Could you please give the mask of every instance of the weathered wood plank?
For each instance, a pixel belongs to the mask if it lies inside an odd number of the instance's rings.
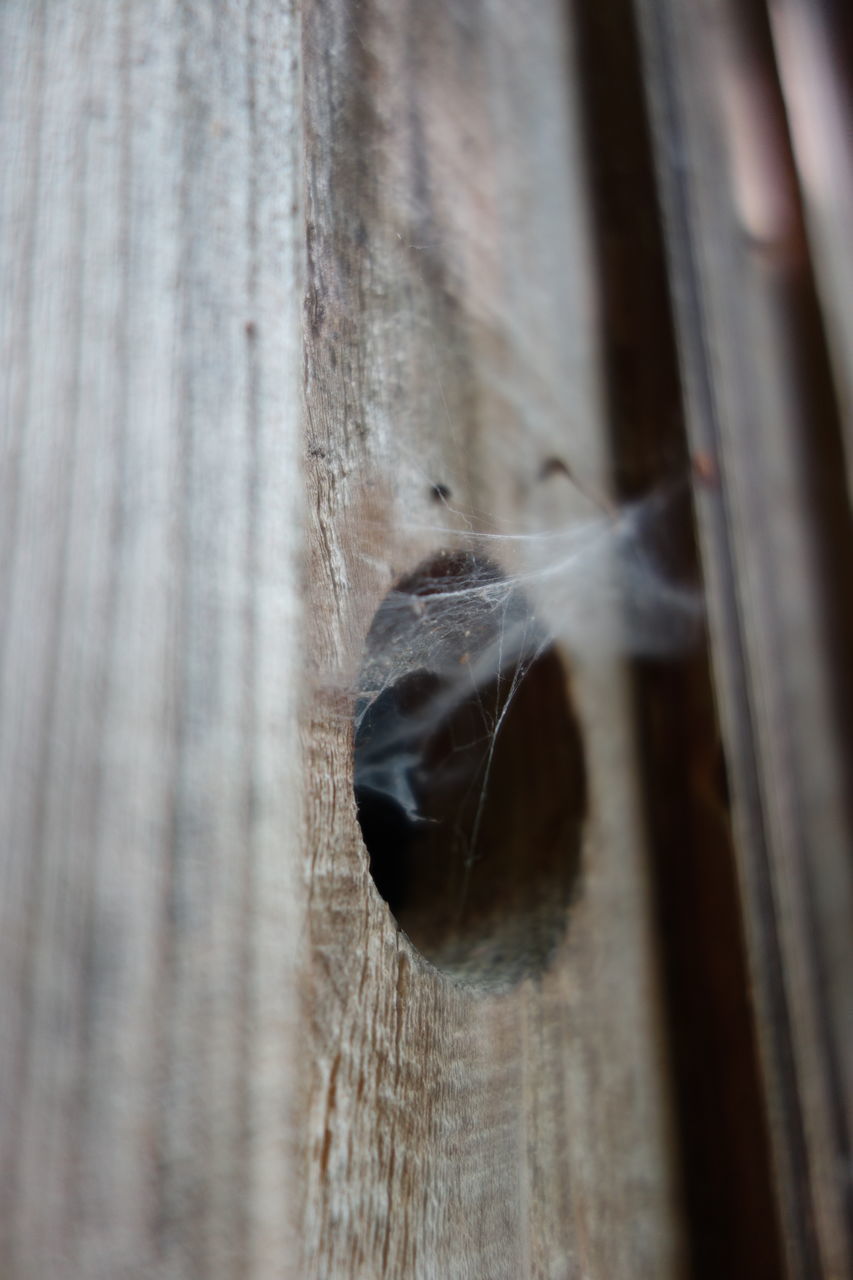
[[[410,528],[439,472],[467,506],[522,524],[533,509],[540,456],[560,450],[592,476],[605,468],[577,120],[565,97],[566,36],[556,7],[540,25],[507,5],[430,15],[317,7],[308,11],[303,60],[295,13],[263,4],[3,7],[5,171],[3,596],[3,1267],[9,1276],[69,1275],[671,1275],[680,1251],[653,957],[625,696],[617,663],[576,664],[594,798],[584,887],[560,961],[544,980],[499,997],[459,990],[412,955],[370,882],[355,823],[348,728],[316,693],[305,707],[306,775],[295,736],[302,607],[297,566],[303,535],[300,481],[302,243],[297,142],[305,137],[308,185],[308,509],[316,536],[311,641],[321,674],[355,662],[370,613],[392,576],[433,543]],[[307,114],[298,114],[302,61]],[[554,255],[566,265],[553,289]]]
[[[382,3],[357,6],[316,3],[304,15],[309,260],[306,347],[312,598],[318,681],[353,683],[370,618],[394,580],[444,545],[465,541],[470,513],[479,529],[533,532],[551,519],[589,516],[590,507],[567,486],[563,502],[536,480],[544,460],[556,454],[600,486],[608,465],[591,241],[577,98],[565,79],[573,57],[558,5],[431,6],[428,11]],[[678,1271],[680,1246],[668,1141],[659,1005],[625,681],[619,660],[573,654],[573,687],[583,727],[592,795],[580,891],[563,949],[548,974],[500,996],[456,987],[427,967],[401,935],[370,881],[351,796],[351,727],[318,704],[308,712],[311,984],[313,1080],[309,1138],[305,1269],[308,1274],[457,1276],[664,1275]],[[437,519],[434,484],[446,485],[453,497]]]
[[[462,985],[425,962],[400,931],[372,881],[353,796],[353,697],[369,622],[394,581],[443,547],[481,545],[510,572],[525,567],[524,548],[559,526],[608,527],[586,492],[635,492],[654,480],[655,410],[666,409],[659,447],[680,450],[680,391],[666,336],[665,367],[643,370],[642,316],[668,323],[646,160],[631,154],[648,207],[632,240],[626,205],[594,222],[629,190],[607,112],[578,72],[593,23],[553,0],[399,6],[391,0],[222,0],[74,0],[0,7],[2,432],[0,439],[0,1269],[13,1280],[45,1276],[669,1277],[689,1270],[686,1200],[737,1143],[729,1134],[685,1182],[681,1160],[694,1136],[676,1135],[675,1059],[683,1125],[692,1049],[673,1058],[666,1024],[695,992],[720,1064],[733,1044],[741,1064],[719,1089],[721,1125],[731,1131],[739,1096],[755,1099],[739,956],[698,958],[673,1001],[672,958],[738,922],[709,688],[702,664],[649,675],[639,700],[625,661],[606,554],[595,561],[598,594],[578,575],[577,614],[560,645],[584,748],[588,803],[578,884],[563,939],[548,969],[511,987]],[[692,447],[718,462],[722,489],[702,494],[700,525],[774,1148],[792,1274],[841,1274],[847,1261],[840,1179],[850,1051],[842,979],[849,963],[844,640],[849,619],[830,551],[842,545],[842,450],[775,81],[768,71],[769,29],[744,28],[721,0],[699,15],[652,0],[640,6]],[[683,832],[691,866],[678,882],[689,914],[674,927],[653,881],[674,866]],[[736,1224],[729,1251],[743,1265],[744,1229],[763,1207],[763,1183],[747,1209],[697,1217]],[[615,288],[619,257],[638,247],[649,259]],[[683,695],[688,709],[660,719],[663,700]],[[669,805],[659,792],[674,779],[685,788]],[[608,155],[589,164],[590,130]],[[667,848],[648,855],[647,824]],[[656,300],[628,314],[648,284]],[[660,923],[671,973],[662,979]]]
[[[853,1056],[848,985],[853,959],[850,784],[850,611],[847,584],[850,538],[842,430],[834,398],[765,12],[758,5],[736,6],[721,0],[693,12],[669,3],[639,5],[666,220],[691,438],[697,457],[712,459],[721,481],[700,494],[699,509],[714,653],[737,831],[740,875],[776,1165],[779,1210],[791,1275],[845,1275],[851,1267],[849,1183]]]
[[[663,656],[637,657],[633,671],[638,749],[649,833],[649,873],[655,888],[657,931],[664,941],[665,983],[681,1171],[692,1275],[697,1278],[778,1276],[782,1264],[754,1020],[751,1009],[731,815],[707,643]],[[607,397],[619,495],[627,500],[656,490],[674,494],[660,542],[672,574],[693,582],[698,576],[695,534],[688,496],[693,468],[684,427],[684,409],[660,205],[633,0],[612,0],[605,6],[577,8],[592,194],[600,268],[601,332],[607,359]]]
[[[298,624],[300,312],[295,19],[278,6],[74,3],[3,8],[4,236],[12,270],[4,279],[4,518],[2,755],[3,1133],[3,1275],[267,1275],[294,1253],[288,1227],[293,1170],[286,1119],[293,1095],[290,956],[300,920],[294,822],[295,670]]]

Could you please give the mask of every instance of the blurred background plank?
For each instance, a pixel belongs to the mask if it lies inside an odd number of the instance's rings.
[[[699,520],[712,641],[735,823],[741,891],[773,1149],[777,1197],[790,1274],[845,1276],[851,1269],[851,1106],[853,1102],[853,928],[851,789],[851,677],[850,512],[845,477],[844,412],[851,368],[846,316],[850,298],[834,307],[851,266],[851,238],[838,236],[850,158],[830,118],[819,140],[803,137],[798,104],[831,115],[846,87],[838,75],[815,80],[813,62],[782,65],[787,98],[780,90],[767,12],[762,4],[709,3],[698,13],[650,0],[640,5],[648,86],[687,401],[688,432],[696,457],[712,459],[720,481],[699,495]],[[816,205],[812,165],[829,165],[834,177]],[[787,17],[802,7],[772,4],[775,33],[785,35]],[[827,307],[822,312],[812,270],[812,246]],[[790,145],[786,101],[794,107],[795,152]],[[814,35],[824,22],[818,4],[807,21]],[[804,193],[812,236],[807,237],[801,202]],[[798,44],[800,60],[809,57],[810,45]],[[836,356],[834,380],[827,349]]]
[[[833,372],[846,453],[848,485],[853,494],[853,256],[850,246],[853,223],[853,147],[851,143],[853,52],[853,23],[848,9],[833,0],[770,0],[768,12],[779,79],[808,231],[809,242]]]
[[[276,4],[4,4],[2,8],[3,183],[2,740],[0,759],[2,1042],[2,1274],[9,1277],[270,1274],[270,1257],[293,1256],[289,1111],[294,1075],[291,955],[299,927],[294,772],[301,523],[299,512],[301,258],[297,29],[293,13]]]

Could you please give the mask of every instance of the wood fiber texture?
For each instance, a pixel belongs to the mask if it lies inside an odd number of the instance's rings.
[[[581,888],[558,959],[546,975],[501,995],[465,991],[425,965],[401,935],[371,882],[355,816],[347,695],[371,616],[394,578],[437,549],[416,518],[436,516],[430,483],[446,484],[461,504],[510,523],[548,500],[535,487],[542,456],[564,451],[591,475],[606,471],[576,105],[565,84],[572,53],[559,5],[384,5],[76,2],[4,5],[0,16],[4,139],[2,631],[2,1120],[2,1274],[16,1280],[56,1276],[664,1276],[676,1273],[680,1246],[657,991],[624,689],[614,661],[573,672],[592,792]],[[534,457],[519,408],[529,401],[541,419]]]
[[[555,453],[600,484],[608,467],[578,104],[565,71],[574,55],[560,5],[316,5],[304,13],[307,265],[306,354],[311,630],[319,689],[339,670],[325,703],[354,683],[371,619],[394,582],[468,530],[454,512],[479,512],[479,529],[524,528],[555,499],[541,468]],[[350,789],[352,728],[317,696],[306,724],[311,962],[306,1005],[313,1045],[305,1225],[306,1271],[312,1275],[497,1277],[676,1275],[681,1258],[660,1012],[624,675],[618,660],[574,662],[572,687],[584,734],[591,795],[578,892],[564,942],[549,972],[502,995],[466,989],[427,967],[401,934],[370,880]],[[567,486],[571,514],[589,516],[590,506]],[[453,495],[437,511],[436,487]]]
[[[614,1],[596,8],[543,0],[6,0],[0,9],[0,1266],[2,1280],[643,1280],[844,1276],[849,1270],[851,876],[849,514],[850,425],[848,163],[828,199],[811,151],[815,118],[836,147],[846,84],[833,68],[837,11],[823,0],[810,23],[799,0]],[[523,565],[523,539],[570,525],[608,527],[602,511],[659,487],[688,494],[691,456],[698,519],[682,515],[682,567],[705,573],[708,633],[688,655],[632,664],[619,650],[620,604],[603,589],[592,644],[555,647],[547,680],[564,675],[573,737],[576,878],[557,943],[518,936],[520,982],[459,981],[429,965],[401,931],[371,877],[353,789],[353,721],[366,636],[391,587],[443,552],[478,550],[510,576]],[[800,87],[825,69],[815,116]],[[513,827],[509,784],[490,828]]]
[[[279,4],[275,3],[7,3],[0,14],[3,131],[2,755],[0,1263],[8,1280],[74,1277],[670,1276],[680,1253],[655,976],[624,691],[613,661],[573,673],[593,791],[581,890],[558,959],[546,975],[500,996],[466,991],[427,967],[401,935],[371,882],[355,816],[347,695],[371,616],[393,579],[437,547],[399,516],[435,516],[430,481],[445,483],[462,504],[511,523],[535,501],[540,455],[568,450],[592,474],[607,468],[601,423],[576,108],[566,87],[567,33],[559,5]],[[533,457],[519,412],[532,390],[542,423]]]
[[[0,1223],[0,1273],[9,1278],[282,1275],[295,1255],[293,1128],[298,1037],[293,978],[300,927],[296,706],[301,595],[301,288],[299,48],[295,14],[279,4],[75,3],[4,4],[0,13],[3,250],[0,738]]]

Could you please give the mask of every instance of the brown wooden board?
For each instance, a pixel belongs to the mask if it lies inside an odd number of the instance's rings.
[[[845,1275],[850,1053],[849,703],[843,291],[831,273],[843,201],[819,208],[807,181],[796,85],[803,63],[785,40],[792,3],[747,7],[622,0],[594,9],[546,0],[292,0],[8,1],[0,7],[0,1266],[3,1280],[238,1277],[543,1279]],[[435,727],[417,719],[432,689],[459,691],[470,674],[471,689]],[[379,848],[364,798],[377,788],[387,821]],[[420,774],[381,747],[400,728]],[[471,778],[457,772],[482,737],[487,751]],[[530,666],[522,691],[507,701],[506,672]],[[699,572],[707,578],[708,636],[699,620]],[[509,663],[502,646],[521,626],[525,639]],[[665,593],[647,569],[661,551]]]

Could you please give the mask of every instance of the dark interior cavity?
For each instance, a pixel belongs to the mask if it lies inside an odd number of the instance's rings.
[[[545,968],[563,933],[579,863],[587,791],[581,732],[570,704],[566,669],[537,623],[527,599],[489,561],[466,552],[442,552],[394,587],[379,607],[368,635],[356,716],[354,776],[359,820],[376,886],[413,944],[434,964],[457,978],[488,986],[506,985]]]

